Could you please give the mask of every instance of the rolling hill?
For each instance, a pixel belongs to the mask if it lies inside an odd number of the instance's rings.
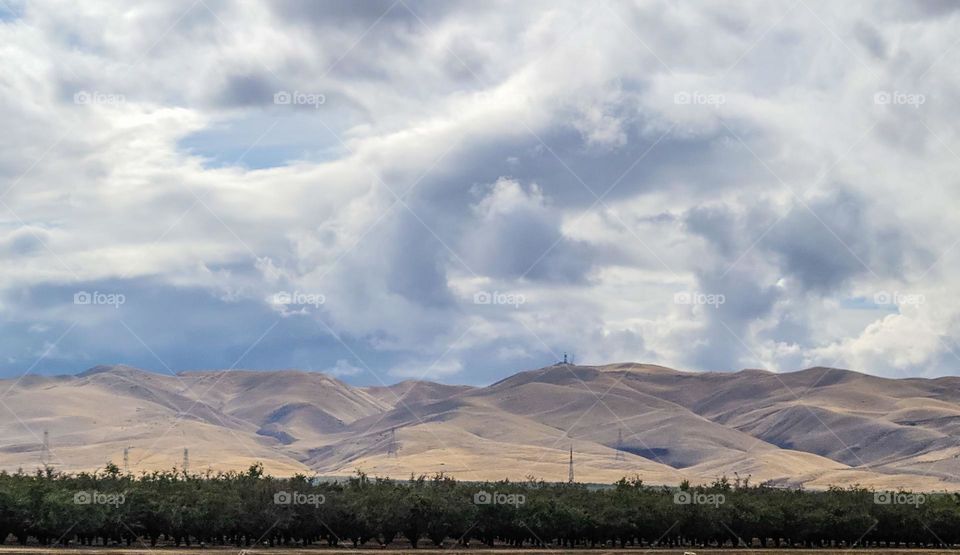
[[[349,475],[357,471],[403,479],[413,474],[444,472],[461,479],[565,480],[572,446],[577,480],[603,483],[638,474],[648,483],[708,482],[724,474],[787,486],[867,485],[879,488],[960,489],[960,447],[955,439],[960,428],[960,378],[890,380],[841,369],[817,368],[779,374],[758,370],[723,373],[686,372],[658,366],[626,363],[601,366],[556,365],[519,373],[487,387],[454,386],[411,380],[387,387],[353,387],[324,374],[291,370],[263,372],[235,370],[159,374],[125,366],[99,366],[76,375],[48,377],[30,375],[0,383],[0,470],[34,469],[46,463],[62,471],[94,470],[111,461],[120,465],[126,448],[131,472],[182,466],[184,448],[188,448],[191,471],[241,470],[260,460],[271,474]],[[49,434],[50,451],[43,450],[43,431]]]

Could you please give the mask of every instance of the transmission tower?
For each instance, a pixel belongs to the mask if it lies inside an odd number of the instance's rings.
[[[623,451],[623,444],[622,429],[618,431],[618,438],[616,448],[615,460],[624,460]]]
[[[572,444],[571,443],[569,454],[569,462],[568,479],[568,483],[572,485],[575,481],[574,474],[574,465]]]
[[[182,468],[185,475],[189,472],[189,453],[188,448],[184,448],[183,453],[183,459]]]
[[[43,442],[41,452],[41,463],[45,468],[50,466],[50,452],[49,431],[45,429],[43,432]]]
[[[128,446],[123,449],[123,466],[124,474],[129,474],[129,451],[133,446]]]
[[[397,451],[398,452],[396,439],[395,428],[390,428],[390,438],[388,444],[387,457],[393,456],[394,458],[398,457]]]

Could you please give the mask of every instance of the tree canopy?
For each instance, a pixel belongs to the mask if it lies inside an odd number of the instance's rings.
[[[686,483],[677,488],[645,485],[639,478],[625,479],[606,487],[542,482],[459,482],[442,475],[398,481],[369,477],[361,473],[344,481],[322,481],[302,476],[282,479],[264,475],[262,467],[253,465],[247,472],[188,474],[174,470],[129,476],[111,464],[102,471],[67,475],[51,472],[0,474],[0,540],[47,545],[293,545],[464,545],[565,547],[600,546],[719,546],[760,545],[769,547],[946,546],[960,544],[960,500],[956,495],[874,491],[859,487],[813,491],[777,488],[723,479],[696,488]]]

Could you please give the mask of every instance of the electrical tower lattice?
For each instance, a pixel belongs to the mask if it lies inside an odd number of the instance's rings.
[[[618,430],[618,438],[616,448],[615,460],[624,460],[623,449],[623,443],[622,430]]]
[[[391,428],[390,432],[390,436],[388,444],[387,455],[388,458],[392,456],[392,457],[397,458],[398,447],[396,440],[395,428]]]

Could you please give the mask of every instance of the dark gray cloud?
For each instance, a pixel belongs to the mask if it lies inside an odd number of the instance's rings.
[[[229,107],[262,106],[274,103],[274,94],[284,89],[277,83],[268,78],[262,73],[245,73],[247,74],[228,75],[218,96],[218,103]]]
[[[388,263],[386,270],[390,278],[388,283],[390,290],[415,303],[430,307],[452,307],[453,299],[447,285],[447,275],[445,263],[451,256],[445,249],[443,239],[436,236],[428,224],[413,212],[401,208],[390,229],[391,242],[383,254],[387,257]]]
[[[866,23],[862,23],[854,27],[856,40],[875,57],[881,59],[886,58],[888,49],[886,42],[875,27]]]
[[[724,256],[735,255],[741,237],[736,215],[731,212],[726,206],[720,205],[716,206],[696,206],[684,214],[684,224],[690,232],[700,236],[717,247]]]
[[[370,0],[359,2],[348,0],[327,0],[321,3],[309,0],[279,0],[270,3],[271,7],[282,17],[292,23],[334,27],[350,24],[370,26],[378,20],[384,21],[387,25],[400,22],[412,25],[416,24],[415,14],[426,21],[434,21],[463,7],[467,3],[455,1],[420,1],[398,2],[394,0]]]
[[[886,15],[904,19],[908,21],[915,21],[933,18],[941,18],[955,14],[959,8],[957,3],[950,0],[927,0],[916,2],[905,0],[899,0],[895,2],[881,3],[878,7],[879,13]]]
[[[581,282],[592,268],[592,253],[588,246],[564,237],[554,211],[547,206],[538,187],[534,185],[526,188],[517,182],[502,180],[497,182],[492,191],[475,206],[476,217],[462,242],[464,255],[473,271],[499,279],[521,279],[569,282]]]
[[[905,262],[912,251],[922,251],[921,247],[911,244],[910,239],[897,228],[884,222],[871,221],[869,213],[869,200],[850,191],[840,190],[833,194],[807,202],[797,202],[762,242],[763,246],[778,257],[784,274],[797,278],[805,289],[823,293],[832,291],[857,276],[872,275],[903,276]]]

